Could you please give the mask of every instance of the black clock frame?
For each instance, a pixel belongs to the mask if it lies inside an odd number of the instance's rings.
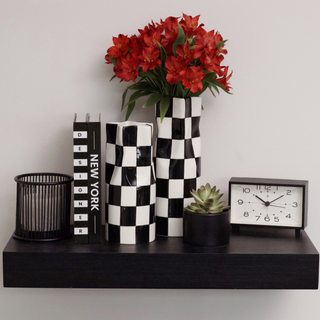
[[[308,207],[308,181],[306,180],[277,179],[263,178],[255,178],[237,177],[233,177],[229,180],[228,199],[229,206],[231,206],[231,185],[234,184],[259,185],[259,184],[263,185],[278,186],[299,187],[303,187],[303,195],[302,218],[302,223],[301,227],[275,226],[271,226],[273,227],[278,228],[295,229],[295,236],[300,238],[301,234],[301,230],[305,229],[307,225]],[[240,226],[251,226],[272,227],[267,225],[251,224],[239,224],[231,223],[232,231],[234,233],[239,233]]]

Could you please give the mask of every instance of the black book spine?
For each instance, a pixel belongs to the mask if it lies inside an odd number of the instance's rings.
[[[73,126],[73,140],[74,170],[74,243],[89,243],[88,230],[88,218],[89,220],[88,207],[89,203],[88,194],[89,189],[88,186],[88,127],[86,119],[79,123],[76,114]]]
[[[89,243],[102,243],[101,211],[102,207],[101,200],[101,128],[100,115],[97,117],[91,119],[89,114],[88,131],[88,184],[89,188],[88,192],[89,200],[88,207],[89,205],[89,226],[88,224],[89,232]]]

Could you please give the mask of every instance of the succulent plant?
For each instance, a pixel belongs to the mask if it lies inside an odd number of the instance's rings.
[[[210,184],[208,182],[205,186],[201,186],[197,191],[193,190],[190,192],[194,198],[195,202],[190,204],[184,209],[191,212],[200,213],[219,213],[230,207],[224,206],[224,202],[219,201],[223,194],[219,194],[220,190],[216,190],[216,185],[212,189]]]

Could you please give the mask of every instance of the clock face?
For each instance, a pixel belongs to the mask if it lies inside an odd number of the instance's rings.
[[[278,185],[260,184],[262,183],[251,184],[231,182],[229,191],[231,212],[231,224],[240,224],[257,225],[276,226],[298,228],[303,228],[304,204],[304,190],[303,186]]]

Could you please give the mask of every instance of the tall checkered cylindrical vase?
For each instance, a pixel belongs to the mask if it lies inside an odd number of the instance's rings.
[[[132,122],[107,123],[106,166],[106,240],[113,242],[124,244],[134,244],[155,241],[155,194],[156,190],[153,160],[153,150],[152,143],[153,125],[149,123]]]
[[[201,146],[199,126],[201,113],[201,97],[193,97],[188,99],[172,98],[170,106],[165,117],[161,124],[160,117],[159,103],[156,106],[156,116],[158,132],[155,150],[155,164],[157,185],[156,190],[156,231],[158,235],[178,237],[183,236],[183,208],[192,202],[193,198],[189,192],[193,189],[197,190],[200,186],[201,160]]]

